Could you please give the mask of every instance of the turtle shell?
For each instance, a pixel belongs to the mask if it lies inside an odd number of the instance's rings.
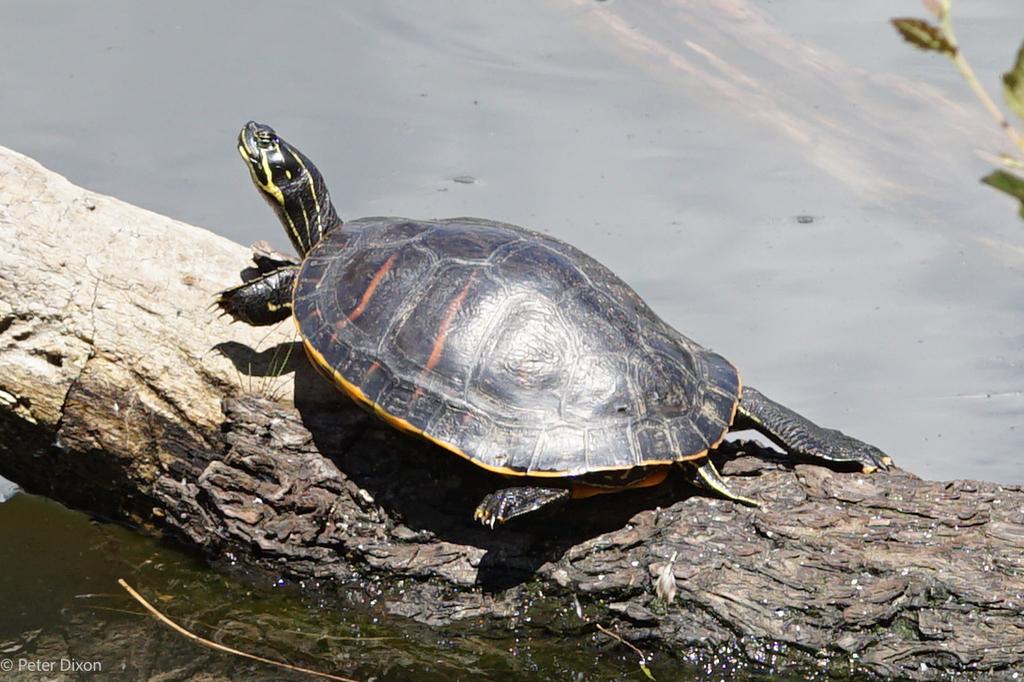
[[[420,435],[488,469],[505,474],[558,477],[652,466],[701,457],[721,440],[732,422],[740,390],[739,374],[730,362],[684,337],[658,318],[633,290],[600,263],[568,244],[515,226],[480,219],[412,220],[397,218],[363,218],[330,231],[306,256],[295,284],[294,316],[312,362],[341,388],[395,426]]]

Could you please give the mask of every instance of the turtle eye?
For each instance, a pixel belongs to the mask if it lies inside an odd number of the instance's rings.
[[[255,132],[255,140],[259,147],[264,148],[269,148],[276,145],[277,141],[277,137],[270,129],[260,129]]]

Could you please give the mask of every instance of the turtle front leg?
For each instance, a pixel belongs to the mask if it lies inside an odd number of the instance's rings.
[[[498,490],[487,495],[476,508],[474,518],[484,524],[492,528],[518,516],[534,511],[550,504],[570,499],[572,495],[571,490],[566,488],[551,488],[527,486],[518,486]]]
[[[292,316],[292,293],[293,285],[299,269],[297,265],[287,265],[262,275],[241,285],[223,291],[215,302],[220,311],[234,319],[255,326],[263,326],[273,324]]]
[[[878,448],[836,430],[821,427],[794,411],[771,400],[755,389],[748,386],[743,389],[733,426],[733,430],[754,429],[763,434],[791,455],[813,458],[830,462],[859,464],[864,472],[887,468],[893,461]]]

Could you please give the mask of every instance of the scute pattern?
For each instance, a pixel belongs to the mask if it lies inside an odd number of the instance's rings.
[[[729,362],[686,338],[661,321],[631,289],[606,268],[573,247],[546,236],[509,225],[478,219],[415,221],[397,218],[364,218],[329,232],[306,257],[295,287],[295,317],[313,359],[357,396],[392,418],[484,466],[507,473],[558,477],[697,458],[721,440],[732,419],[740,389],[738,373]]]

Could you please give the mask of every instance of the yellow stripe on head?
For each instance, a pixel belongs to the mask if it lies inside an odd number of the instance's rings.
[[[310,217],[308,213],[304,211],[304,216],[306,220],[307,235],[313,235],[322,236],[325,231],[327,226],[320,224],[321,218],[321,209],[319,192],[315,180],[315,176],[306,165],[302,157],[295,154],[295,159],[305,171],[306,180],[309,186],[309,194],[313,198],[314,206],[313,219],[318,223],[314,228],[310,223]],[[306,244],[307,249],[312,247],[312,244]]]
[[[252,163],[249,153],[245,147],[240,144],[237,148],[250,171],[251,176],[254,183],[262,192],[274,199],[277,204],[284,206],[284,198],[283,194],[280,190],[272,181],[272,172],[270,168],[268,156],[264,153],[260,154],[259,172],[257,168],[256,164]]]
[[[266,154],[262,154],[260,160],[260,165],[265,175],[265,181],[261,182],[257,181],[257,183],[264,192],[273,197],[276,202],[283,207],[285,206],[285,199],[282,192],[272,181],[272,173],[269,162],[269,158]]]

